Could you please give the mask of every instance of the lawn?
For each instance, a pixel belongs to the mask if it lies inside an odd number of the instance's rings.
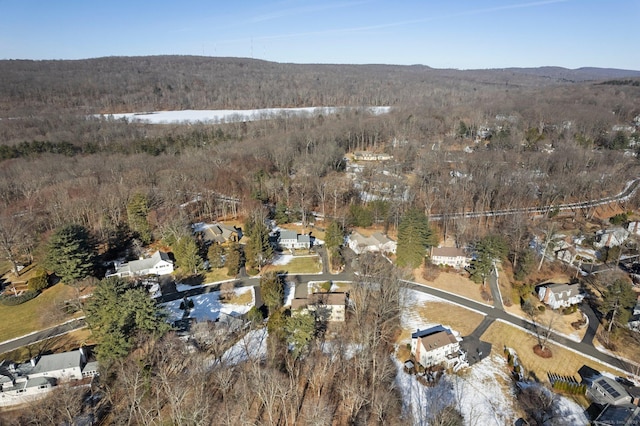
[[[59,283],[45,290],[35,298],[22,304],[15,306],[7,306],[0,304],[0,316],[3,320],[0,323],[0,342],[24,335],[45,328],[52,327],[69,319],[69,316],[63,316],[56,307],[56,304],[74,297],[74,289],[66,285]]]
[[[203,282],[207,284],[216,282],[229,280],[234,278],[227,275],[227,268],[213,268],[206,273]]]
[[[428,301],[422,304],[413,306],[406,308],[411,310],[412,323],[421,320],[426,324],[435,323],[445,325],[460,333],[461,337],[471,334],[484,318],[482,314],[477,313],[459,306],[444,302],[436,302]],[[398,339],[399,342],[409,342],[411,333],[415,332],[415,326],[411,329],[404,329]]]
[[[492,343],[492,352],[503,354],[504,345],[515,350],[526,372],[531,378],[536,377],[539,381],[548,382],[547,373],[550,372],[574,377],[579,380],[578,370],[584,365],[600,371],[606,371],[615,375],[619,375],[620,371],[611,368],[576,353],[553,344],[549,344],[553,354],[551,358],[545,359],[535,355],[532,349],[537,342],[536,337],[517,328],[501,322],[495,321],[482,336],[481,340]]]
[[[91,338],[91,331],[87,328],[83,328],[63,335],[50,338],[37,343],[8,352],[1,356],[5,359],[9,359],[15,362],[25,362],[36,355],[44,353],[56,353],[74,350],[84,345],[92,345],[95,343]]]
[[[250,287],[246,291],[238,292],[234,292],[234,296],[224,302],[224,303],[238,305],[247,305],[252,303],[253,299],[253,293]]]
[[[480,285],[475,283],[461,274],[454,272],[441,272],[436,279],[432,281],[428,281],[422,278],[422,268],[419,268],[414,271],[414,280],[419,283],[425,284],[431,287],[461,296],[486,305],[491,305],[485,301],[484,301],[480,293],[481,287]]]
[[[322,267],[319,256],[313,255],[311,256],[295,256],[287,264],[272,265],[268,265],[263,268],[262,273],[270,271],[285,271],[289,274],[312,274],[322,272]]]
[[[552,316],[556,314],[556,317],[553,321],[553,329],[558,333],[569,337],[575,341],[580,341],[586,333],[587,327],[577,330],[572,327],[570,323],[582,320],[582,315],[579,311],[565,316],[560,310],[555,311],[547,307],[544,312],[540,312],[537,321],[541,324],[548,324]],[[523,318],[528,319],[527,315],[521,309],[520,305],[513,305],[509,307],[505,307],[505,310],[513,315]],[[544,304],[536,302],[532,296],[531,300],[535,303],[536,307]]]

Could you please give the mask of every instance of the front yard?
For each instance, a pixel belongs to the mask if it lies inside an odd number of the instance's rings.
[[[414,280],[419,283],[425,284],[431,287],[461,296],[474,301],[487,305],[493,305],[483,299],[481,293],[481,285],[475,283],[465,276],[460,273],[454,272],[440,272],[438,276],[435,280],[431,281],[422,278],[423,266],[414,271]],[[487,285],[487,291],[489,291],[488,284]]]
[[[538,356],[533,352],[533,346],[538,343],[535,336],[510,325],[501,322],[495,321],[479,339],[492,343],[492,352],[502,354],[504,346],[514,349],[528,375],[546,383],[548,372],[564,375],[574,376],[579,380],[578,370],[584,365],[600,371],[605,371],[619,376],[621,372],[577,353],[551,343],[549,345],[553,354],[551,358],[546,359]]]
[[[303,255],[299,256],[289,255],[280,255],[275,258],[273,263],[264,267],[262,273],[273,271],[285,271],[290,274],[314,274],[322,272],[322,264],[319,255]]]
[[[63,302],[74,297],[75,293],[74,289],[69,286],[59,283],[45,290],[35,298],[17,306],[7,306],[0,304],[0,337],[0,342],[21,336],[39,330],[57,325],[71,318],[71,316],[63,316],[58,307]]]

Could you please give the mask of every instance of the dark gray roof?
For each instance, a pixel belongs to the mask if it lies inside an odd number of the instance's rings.
[[[614,425],[623,426],[640,425],[640,407],[631,404],[619,406],[611,405],[606,405],[604,409],[595,420],[593,424],[597,426]]]

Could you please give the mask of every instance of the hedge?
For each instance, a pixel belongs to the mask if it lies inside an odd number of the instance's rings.
[[[14,306],[19,305],[28,301],[36,297],[40,293],[35,291],[29,291],[17,296],[8,296],[2,298],[1,301],[2,304],[8,306]]]

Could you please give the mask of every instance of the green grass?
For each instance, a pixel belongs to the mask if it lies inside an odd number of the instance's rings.
[[[56,284],[56,285],[43,291],[40,295],[33,299],[20,305],[14,306],[7,306],[0,304],[0,336],[0,342],[17,337],[45,328],[51,327],[71,318],[71,316],[63,317],[56,312],[55,306],[57,302],[61,302],[67,299],[71,299],[74,294],[74,290],[70,287],[63,284]]]

